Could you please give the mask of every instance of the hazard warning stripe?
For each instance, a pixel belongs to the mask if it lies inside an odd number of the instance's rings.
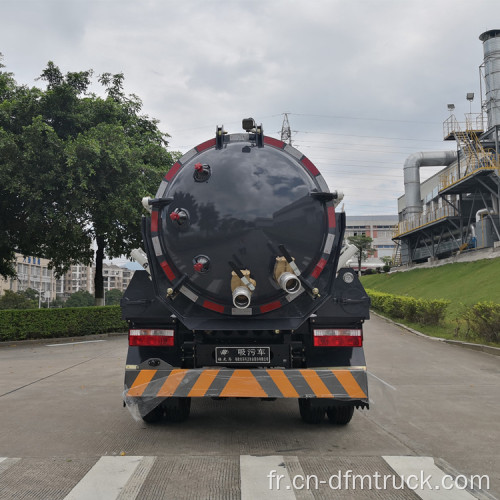
[[[216,368],[214,369],[177,369],[169,371],[159,370],[143,370],[136,372],[127,372],[127,384],[132,380],[127,396],[134,397],[262,397],[290,398],[307,397],[318,398],[367,399],[367,390],[366,371],[362,369],[286,369],[238,369]]]
[[[347,370],[332,370],[335,376],[342,385],[350,397],[357,398],[365,398],[367,397],[364,391],[363,391],[351,372]]]
[[[268,370],[268,373],[272,379],[278,387],[285,398],[296,398],[300,396],[287,377],[282,370]]]
[[[153,378],[157,370],[141,370],[138,375],[134,382],[130,388],[127,395],[130,396],[142,396],[144,392]]]
[[[312,370],[300,370],[300,372],[313,391],[316,396],[322,398],[326,398],[335,397],[330,392],[316,372]]]
[[[157,394],[158,397],[169,397],[173,396],[177,388],[182,381],[186,374],[187,370],[178,369],[176,370],[172,370],[168,376],[160,389]]]
[[[217,370],[207,370],[203,371],[193,386],[188,395],[188,397],[203,397],[206,393],[210,387],[220,370],[216,369]]]

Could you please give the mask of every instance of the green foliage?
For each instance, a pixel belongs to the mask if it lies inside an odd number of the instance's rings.
[[[94,257],[91,241],[97,241],[96,297],[103,297],[102,274],[102,257],[116,257],[128,253],[140,243],[141,197],[154,195],[163,176],[178,157],[167,151],[167,135],[159,130],[157,121],[141,113],[142,103],[138,97],[123,93],[123,75],[105,73],[98,78],[106,93],[105,99],[89,92],[93,70],[63,73],[53,62],[49,62],[40,79],[48,84],[45,90],[17,85],[11,74],[0,70],[0,275],[15,275],[12,263],[14,249],[25,254],[35,254],[47,257],[59,276],[75,263],[90,264]]]
[[[461,314],[463,305],[471,306],[488,298],[496,302],[500,302],[500,257],[472,262],[455,263],[442,266],[387,274],[367,276],[361,278],[362,284],[367,288],[397,295],[406,295],[426,299],[443,299],[451,301],[448,311],[450,317]]]
[[[119,305],[120,301],[123,296],[123,292],[121,290],[117,289],[111,289],[105,293],[105,304],[108,305]]]
[[[94,305],[94,297],[87,291],[83,290],[79,290],[69,296],[69,297],[63,305],[63,307],[89,307]]]
[[[5,290],[4,294],[0,298],[0,310],[15,309],[29,309],[38,307],[38,297],[35,302],[35,300],[31,299],[25,294],[21,293],[17,293],[10,290]]]
[[[398,296],[368,289],[365,289],[371,299],[371,307],[375,310],[385,314],[396,319],[403,319],[412,322],[424,325],[437,325],[444,319],[449,302],[444,300],[427,300],[404,296]]]
[[[472,306],[466,307],[459,319],[466,323],[466,330],[465,335],[469,338],[473,336],[487,342],[500,342],[500,304],[492,302],[480,302]]]
[[[78,336],[103,333],[127,331],[127,323],[121,319],[121,311],[119,306],[112,306],[108,307],[71,308],[55,309],[38,309],[23,311],[0,311],[0,341]]]
[[[450,301],[444,320],[438,327],[420,326],[415,323],[414,327],[425,333],[450,339],[459,339],[472,342],[500,344],[500,339],[494,335],[494,326],[488,331],[489,325],[495,325],[495,312],[485,312],[482,316],[477,312],[483,310],[480,305],[476,308],[477,303],[484,303],[486,298],[493,298],[493,304],[499,305],[500,289],[500,258],[471,262],[457,263],[431,268],[420,269],[383,275],[363,276],[361,280],[364,286],[378,292],[384,292],[396,295],[409,295],[422,299],[444,299]]]

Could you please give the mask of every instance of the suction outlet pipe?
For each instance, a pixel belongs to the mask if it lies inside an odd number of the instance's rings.
[[[251,293],[249,289],[245,286],[239,286],[232,292],[233,304],[237,309],[245,309],[249,307],[251,302]]]
[[[278,279],[278,283],[281,288],[286,292],[290,294],[296,294],[300,289],[301,285],[300,281],[296,275],[292,273],[288,272],[283,272]]]

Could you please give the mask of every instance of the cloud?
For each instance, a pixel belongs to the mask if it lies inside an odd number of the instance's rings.
[[[18,81],[32,85],[50,58],[66,72],[92,68],[97,72],[124,72],[126,91],[140,95],[146,113],[161,120],[161,127],[172,136],[171,146],[184,152],[213,135],[217,124],[223,124],[231,132],[239,132],[242,117],[254,116],[269,135],[279,136],[283,112],[289,112],[295,144],[319,167],[332,188],[345,190],[345,205],[350,214],[397,213],[396,196],[403,193],[402,169],[405,158],[413,152],[455,148],[453,144],[442,142],[442,123],[447,117],[446,103],[455,102],[458,117],[469,110],[465,92],[479,93],[478,67],[482,61],[482,44],[477,38],[483,31],[500,26],[488,26],[492,19],[500,19],[500,5],[497,0],[483,0],[472,5],[449,0],[402,2],[398,0],[275,0],[235,1],[211,0],[163,1],[1,0],[0,47],[9,70],[14,72]],[[475,100],[472,110],[479,111],[479,99]]]

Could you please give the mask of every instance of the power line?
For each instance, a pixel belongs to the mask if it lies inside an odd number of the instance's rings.
[[[340,136],[344,137],[367,138],[389,139],[392,140],[413,141],[418,142],[429,142],[442,143],[442,140],[421,139],[407,138],[392,137],[382,136],[362,135],[348,134],[335,133],[327,132],[323,132],[303,131],[295,130],[292,132],[297,133],[312,134],[323,135]]]
[[[390,122],[407,123],[430,124],[436,125],[438,122],[408,120],[385,119],[381,118],[352,117],[346,116],[327,115],[309,114],[293,113],[289,113],[289,114],[297,116],[314,117],[334,119],[345,119],[365,121],[377,121]]]

